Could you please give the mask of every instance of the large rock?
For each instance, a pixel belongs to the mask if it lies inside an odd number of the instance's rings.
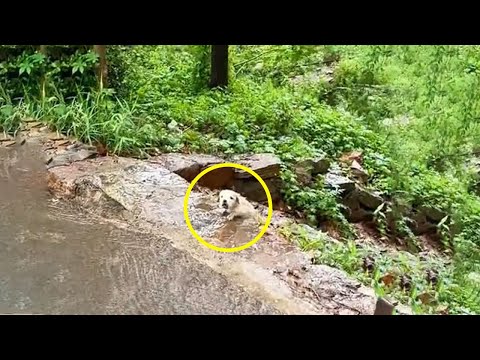
[[[342,175],[337,174],[332,172],[329,172],[325,177],[325,181],[326,185],[336,190],[340,190],[343,196],[349,193],[354,190],[356,185],[354,181]]]
[[[248,155],[235,158],[238,163],[247,167],[256,172],[263,180],[278,177],[280,173],[282,163],[280,159],[273,154],[267,153],[261,154]],[[235,179],[251,178],[252,176],[248,173],[240,169],[236,169],[235,174]]]
[[[447,214],[433,207],[425,206],[420,206],[417,210],[425,215],[425,216],[429,221],[437,223],[441,221]]]
[[[245,166],[254,171],[260,176],[267,186],[272,198],[272,202],[276,203],[281,200],[281,190],[282,182],[280,178],[281,164],[281,160],[273,154],[258,154],[241,157],[237,157],[235,161],[240,164]],[[248,199],[262,203],[267,201],[267,196],[261,184],[251,174],[239,169],[235,169],[234,180],[234,189]]]
[[[360,204],[367,209],[376,210],[384,201],[380,193],[379,192],[371,191],[365,189],[359,186],[356,186],[355,192],[357,193],[357,197]]]
[[[350,221],[354,223],[364,221],[370,221],[373,217],[373,211],[362,206],[359,200],[358,192],[352,191],[342,198],[342,203],[345,207],[345,212],[346,218]]]
[[[412,232],[416,235],[421,235],[435,233],[437,228],[435,223],[432,223],[423,212],[419,211],[414,211],[411,215],[410,217],[412,221],[411,228]]]
[[[330,164],[329,160],[323,156],[319,156],[314,158],[301,160],[297,163],[294,168],[297,178],[300,183],[305,185],[311,183],[313,176],[320,174],[324,174],[328,171]]]
[[[193,181],[197,175],[212,165],[220,164],[226,162],[222,159],[214,156],[201,154],[187,154],[172,153],[168,154],[164,154],[150,159],[150,162],[158,164],[164,167],[170,171],[180,176],[189,182]],[[211,189],[229,188],[233,186],[234,172],[234,168],[219,168],[206,174],[199,180],[198,184]]]

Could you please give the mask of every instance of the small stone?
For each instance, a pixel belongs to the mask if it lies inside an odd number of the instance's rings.
[[[67,150],[72,150],[77,148],[81,146],[82,144],[78,142],[74,142],[73,144],[67,146],[66,149]]]
[[[367,256],[363,259],[363,263],[362,266],[365,271],[370,272],[374,270],[375,266],[375,259],[371,256]]]
[[[67,139],[65,140],[56,141],[55,144],[57,146],[64,146],[70,143],[71,142]]]
[[[425,292],[418,295],[417,299],[421,301],[423,305],[428,305],[432,304],[435,300],[435,295],[430,292]]]
[[[65,140],[65,136],[62,135],[57,132],[50,132],[47,137],[49,140],[56,141],[61,140]]]
[[[395,311],[395,306],[386,300],[382,298],[378,298],[375,309],[374,315],[393,315],[394,309]]]
[[[405,274],[401,276],[400,281],[400,286],[403,290],[408,291],[411,289],[412,285],[412,281],[410,276]]]
[[[1,134],[0,137],[0,142],[12,141],[13,139],[13,137],[7,134]]]
[[[26,124],[26,128],[30,130],[31,129],[40,127],[42,124],[41,122],[35,121],[31,121],[33,122],[29,122]]]
[[[70,164],[71,163],[70,154],[66,153],[68,154],[61,154],[56,156],[52,158],[47,165],[47,168],[50,169],[54,167],[61,166],[66,166]]]
[[[435,271],[431,269],[427,269],[426,273],[426,277],[428,282],[433,285],[436,285],[438,281],[438,273]]]
[[[16,141],[4,141],[3,143],[5,147],[9,147],[14,145],[15,143],[16,145]]]
[[[90,158],[98,154],[96,153],[98,152],[89,150],[82,149],[70,155],[70,161],[73,162],[82,161]]]

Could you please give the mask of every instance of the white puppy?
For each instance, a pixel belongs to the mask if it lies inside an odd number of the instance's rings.
[[[245,218],[252,217],[258,219],[259,215],[253,205],[249,202],[241,195],[231,190],[222,190],[219,195],[219,206],[224,209],[229,213],[227,218],[229,221],[234,219],[236,217],[240,217]]]

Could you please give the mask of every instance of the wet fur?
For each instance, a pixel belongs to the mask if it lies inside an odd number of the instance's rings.
[[[231,190],[222,190],[219,195],[219,206],[224,209],[225,209],[228,214],[227,219],[230,221],[236,218],[258,218],[259,215],[253,205],[249,201],[239,194]]]

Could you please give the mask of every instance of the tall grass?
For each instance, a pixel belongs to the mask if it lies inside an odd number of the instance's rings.
[[[291,205],[302,211],[314,222],[320,215],[342,224],[347,234],[349,229],[333,194],[323,187],[321,179],[310,187],[301,186],[288,167],[298,159],[323,154],[334,160],[346,152],[356,150],[362,152],[371,187],[382,191],[385,197],[396,203],[413,206],[428,205],[448,214],[440,229],[454,249],[455,268],[449,276],[456,285],[441,293],[462,308],[479,309],[462,295],[462,287],[474,289],[465,278],[479,272],[480,220],[479,180],[478,171],[472,164],[480,150],[480,102],[479,95],[480,48],[475,46],[231,46],[231,82],[228,91],[210,90],[201,87],[207,75],[204,46],[118,46],[109,49],[111,90],[78,96],[74,99],[63,99],[59,92],[41,102],[26,98],[17,106],[0,93],[0,125],[6,132],[15,132],[22,117],[34,116],[63,132],[74,135],[87,142],[103,142],[112,152],[129,155],[160,151],[192,151],[214,153],[274,152],[281,157],[286,166],[283,176],[286,184],[285,195]],[[333,71],[333,81],[322,75],[326,69]],[[400,213],[399,224],[406,223]]]

